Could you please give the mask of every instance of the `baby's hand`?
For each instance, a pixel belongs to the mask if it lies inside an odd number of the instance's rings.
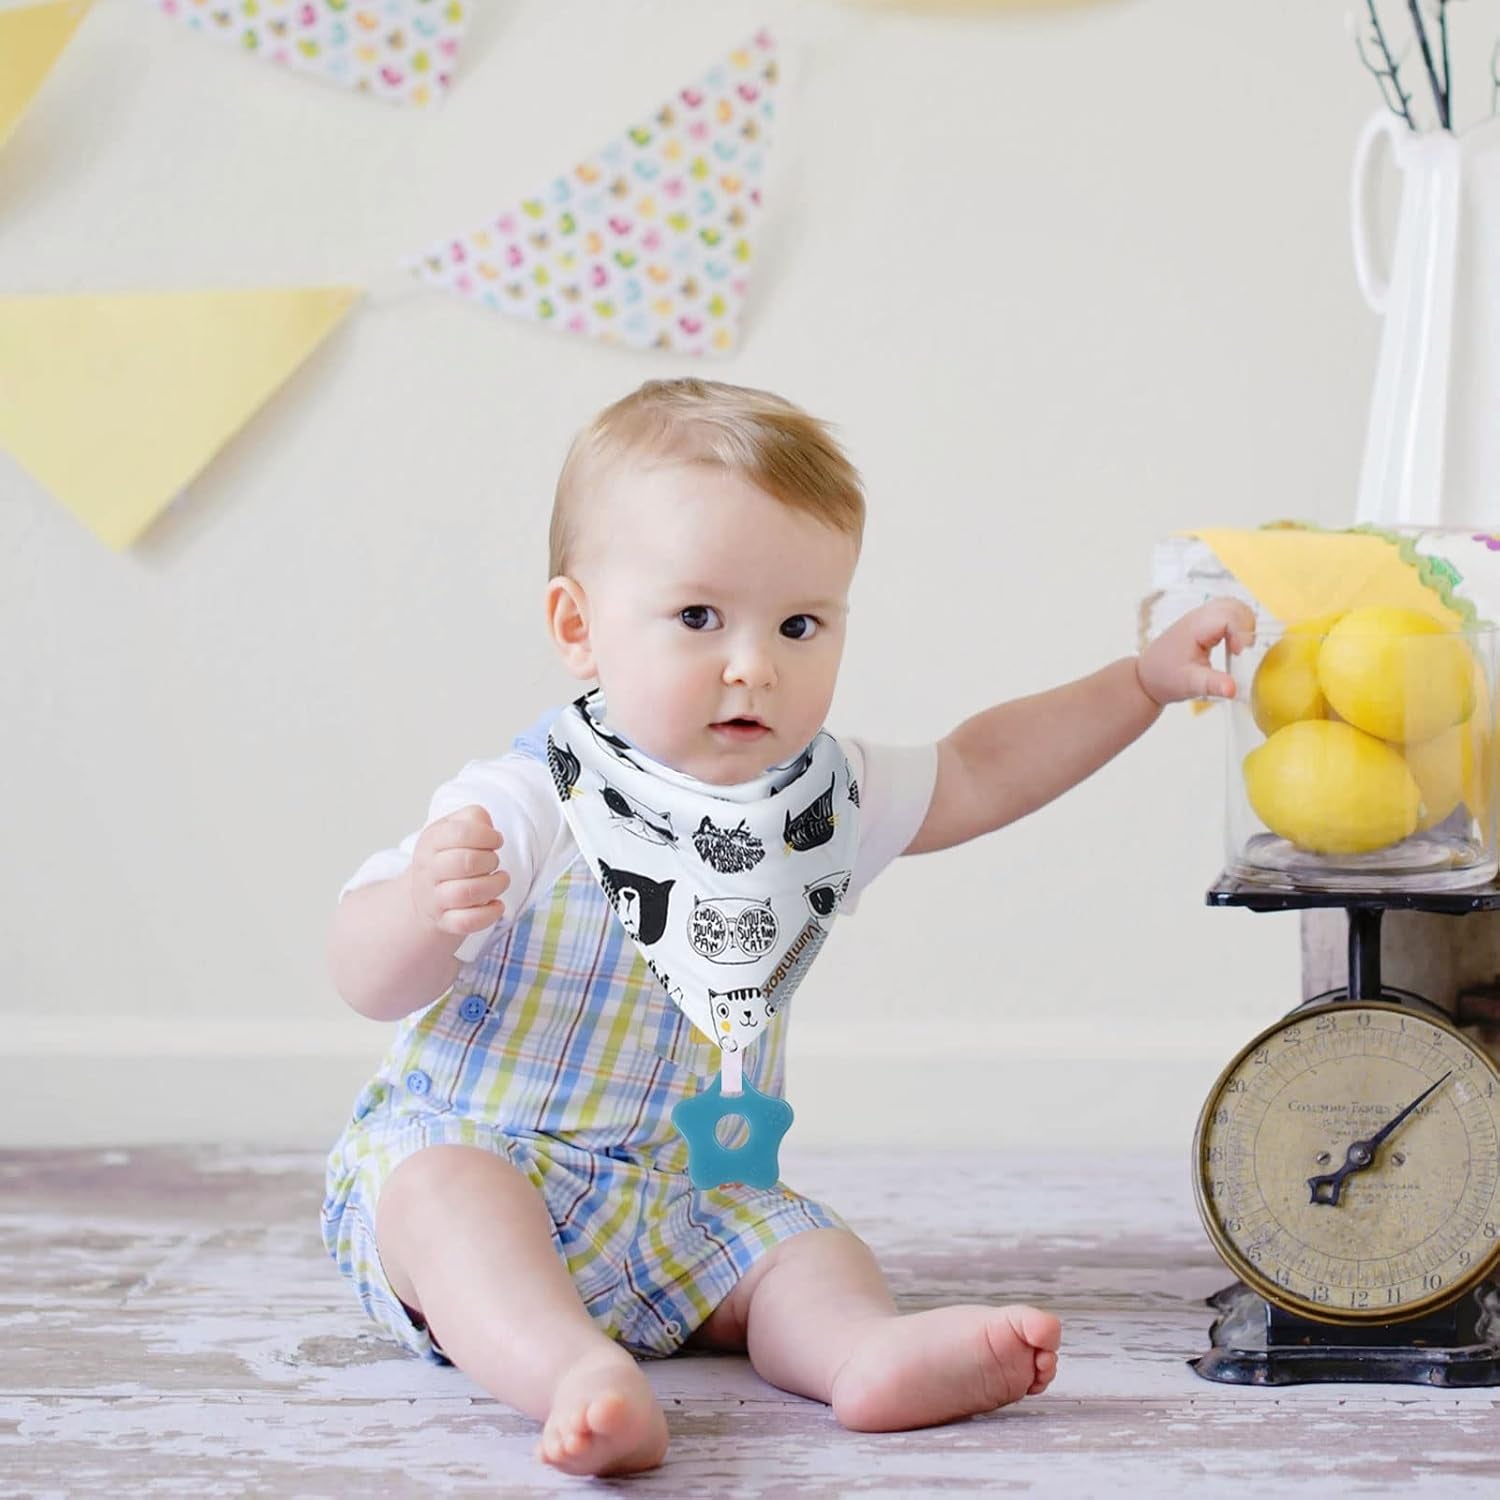
[[[419,915],[443,934],[468,935],[492,926],[505,912],[499,895],[509,883],[509,876],[500,870],[497,852],[503,841],[485,808],[473,804],[430,824],[417,839],[409,874],[413,904]]]
[[[1224,639],[1232,656],[1254,643],[1255,619],[1252,611],[1239,600],[1220,599],[1201,605],[1179,620],[1148,646],[1137,660],[1137,673],[1142,689],[1161,706],[1184,699],[1212,697],[1233,698],[1235,694],[1234,678],[1210,665],[1210,650]]]

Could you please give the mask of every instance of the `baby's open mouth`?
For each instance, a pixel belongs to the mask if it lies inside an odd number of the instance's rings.
[[[713,723],[709,728],[736,738],[756,738],[771,731],[757,718],[744,716]]]

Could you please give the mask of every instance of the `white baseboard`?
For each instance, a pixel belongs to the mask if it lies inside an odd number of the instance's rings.
[[[793,1030],[788,1089],[800,1144],[1186,1150],[1202,1099],[1229,1058],[1258,1027],[1223,1017],[1202,1024],[1037,1020],[966,1032],[950,1027],[879,1025],[854,1035],[813,1019]],[[360,1021],[301,1024],[232,1022],[183,1022],[128,1018],[80,1026],[35,1020],[9,1022],[7,1055],[0,1059],[0,1147],[227,1143],[303,1148],[332,1141],[379,1056],[387,1033]]]

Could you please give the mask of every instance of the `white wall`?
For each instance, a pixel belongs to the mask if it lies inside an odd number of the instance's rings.
[[[711,374],[775,388],[837,421],[870,486],[871,519],[834,727],[904,742],[936,737],[982,705],[1066,680],[1130,649],[1152,541],[1178,527],[1349,519],[1377,328],[1355,291],[1347,246],[1346,178],[1354,133],[1375,99],[1332,0],[1149,0],[955,18],[791,0],[487,0],[475,24],[456,91],[439,109],[405,113],[245,61],[121,0],[101,0],[0,161],[0,289],[17,292],[368,281],[440,234],[469,227],[591,151],[770,16],[786,49],[786,97],[744,350]],[[567,436],[594,410],[644,378],[701,366],[576,342],[416,289],[360,309],[138,548],[111,555],[19,469],[0,459],[0,1144],[209,1138],[320,1142],[334,1133],[386,1030],[345,1012],[324,974],[322,945],[336,887],[360,858],[413,825],[432,786],[470,756],[493,752],[570,687],[545,646],[539,607],[550,491]],[[1201,1097],[1230,1050],[1298,998],[1296,919],[1204,908],[1220,859],[1221,725],[1177,709],[1118,762],[1054,807],[984,842],[896,866],[839,932],[798,1003],[790,1088],[803,1139],[1184,1142]]]

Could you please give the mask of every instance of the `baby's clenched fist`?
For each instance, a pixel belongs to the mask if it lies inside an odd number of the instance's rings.
[[[442,933],[465,936],[492,926],[505,912],[499,896],[509,883],[509,876],[499,868],[498,850],[503,840],[483,806],[471,805],[437,820],[424,829],[416,842],[409,874],[413,905],[420,916]]]

